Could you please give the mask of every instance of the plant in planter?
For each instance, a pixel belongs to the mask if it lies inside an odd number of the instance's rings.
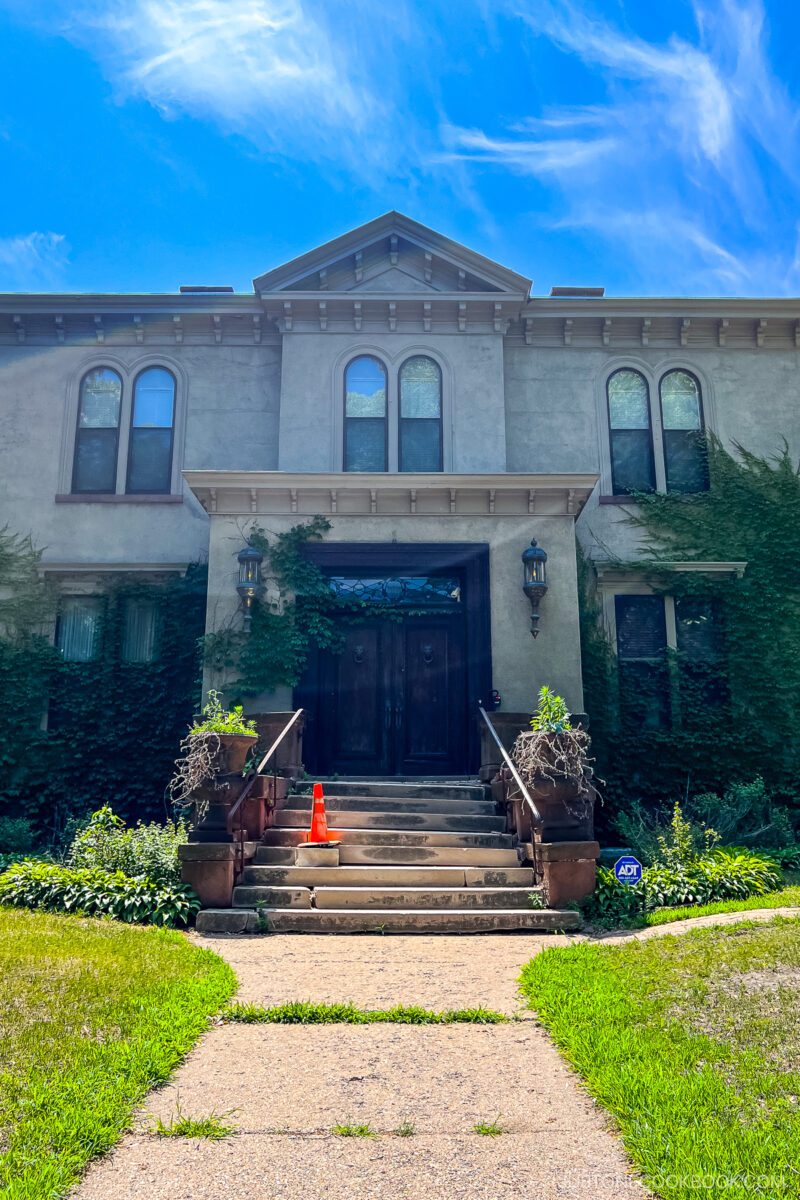
[[[202,711],[202,719],[195,722],[181,743],[182,756],[175,762],[176,770],[168,789],[173,805],[181,810],[194,809],[197,824],[203,823],[211,804],[223,804],[230,799],[244,771],[247,757],[258,741],[254,722],[243,717],[242,705],[227,711],[222,707],[219,691],[209,690],[207,702]]]
[[[512,757],[521,777],[544,819],[543,840],[573,840],[577,838],[591,838],[593,806],[596,793],[589,754],[590,740],[584,729],[572,726],[571,717],[564,700],[544,685],[540,690],[538,707],[531,720],[531,731],[519,733],[512,751]]]

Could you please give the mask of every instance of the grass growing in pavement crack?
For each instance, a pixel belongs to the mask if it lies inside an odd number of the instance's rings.
[[[500,1113],[493,1122],[480,1122],[472,1127],[472,1131],[480,1135],[494,1137],[500,1136],[508,1132],[500,1123]]]
[[[195,1138],[203,1138],[211,1140],[221,1140],[238,1132],[238,1127],[225,1121],[237,1110],[233,1109],[218,1114],[214,1111],[205,1117],[200,1116],[194,1117],[184,1115],[179,1105],[176,1105],[176,1115],[166,1123],[159,1117],[154,1117],[154,1125],[151,1130],[154,1135],[164,1138],[176,1137]]]
[[[358,1124],[352,1123],[344,1123],[335,1125],[331,1127],[331,1132],[337,1136],[344,1137],[376,1138],[379,1134],[372,1129],[369,1123]]]
[[[415,1124],[413,1122],[406,1120],[401,1123],[393,1132],[395,1136],[404,1138],[414,1136],[416,1132]]]
[[[419,1025],[460,1023],[475,1024],[496,1024],[508,1022],[512,1019],[501,1013],[479,1007],[455,1010],[434,1011],[415,1006],[400,1005],[384,1010],[371,1010],[361,1009],[350,1003],[329,1004],[296,1001],[270,1007],[253,1004],[234,1004],[225,1008],[221,1015],[224,1020],[237,1023],[322,1024],[352,1024],[393,1023]]]

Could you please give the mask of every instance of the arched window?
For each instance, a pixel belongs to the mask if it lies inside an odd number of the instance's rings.
[[[143,371],[135,380],[128,459],[127,493],[170,493],[175,402],[175,380],[171,373],[159,366]]]
[[[413,356],[402,365],[399,378],[399,471],[419,472],[442,470],[442,383],[441,370],[435,361],[425,356]]]
[[[663,435],[666,486],[667,492],[694,493],[707,490],[709,485],[700,388],[697,379],[686,371],[678,369],[665,374],[660,381],[660,395]]]
[[[122,389],[121,378],[113,369],[98,366],[87,373],[81,383],[73,469],[72,490],[76,493],[113,493],[116,489],[116,476]]]
[[[609,377],[607,385],[613,494],[617,495],[655,490],[655,478],[649,397],[649,390],[645,378],[636,370],[622,369],[615,372]]]
[[[383,363],[375,357],[365,355],[352,360],[345,370],[344,427],[344,471],[387,471],[387,375]]]

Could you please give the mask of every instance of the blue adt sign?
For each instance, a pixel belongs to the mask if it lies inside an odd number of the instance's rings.
[[[629,884],[636,884],[641,880],[642,874],[642,865],[634,856],[626,855],[617,860],[614,867],[614,873],[615,877],[619,882]]]

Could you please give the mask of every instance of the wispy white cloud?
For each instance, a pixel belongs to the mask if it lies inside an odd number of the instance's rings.
[[[145,99],[167,118],[190,116],[215,123],[223,132],[241,135],[260,149],[295,156],[299,148],[345,160],[349,154],[365,154],[360,139],[378,155],[381,144],[363,138],[365,127],[380,120],[382,105],[355,59],[341,50],[327,24],[325,5],[303,0],[119,0],[112,6],[104,0],[84,0],[64,11],[60,33],[94,55],[120,102],[130,98]]]
[[[768,263],[771,287],[796,288],[794,217],[787,251],[765,244],[775,237],[775,218],[786,217],[800,177],[799,107],[771,67],[762,0],[723,0],[709,5],[697,0],[695,7],[696,38],[673,36],[657,45],[592,14],[586,0],[509,0],[507,7],[530,31],[587,66],[606,89],[607,102],[547,110],[517,119],[500,132],[448,126],[442,136],[452,155],[493,164],[559,187],[565,200],[559,226],[590,230],[605,242],[626,247],[651,287],[705,291],[749,291],[765,286],[760,274]]]
[[[48,232],[33,232],[29,234],[0,238],[0,291],[31,290],[52,290],[62,286],[69,261],[69,247],[63,234]]]

